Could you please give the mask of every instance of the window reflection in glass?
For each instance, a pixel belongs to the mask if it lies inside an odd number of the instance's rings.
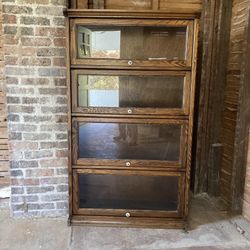
[[[141,26],[133,27],[119,27],[115,28],[109,27],[101,27],[103,28],[92,26],[78,26],[78,58],[98,58],[117,59],[152,60],[185,60],[186,46],[186,27],[139,27]]]
[[[180,149],[181,127],[180,125],[150,124],[106,123],[79,123],[79,158],[115,159],[161,160],[172,161],[179,161],[180,155]]]
[[[78,106],[83,107],[118,107],[157,108],[183,108],[183,100],[184,76],[113,76],[91,75],[78,75]]]
[[[106,30],[104,31],[99,28],[91,29],[93,30],[86,28],[82,27],[78,27],[78,49],[79,57],[82,58],[90,58],[88,57],[97,58],[108,58],[119,59],[120,57],[120,30]]]

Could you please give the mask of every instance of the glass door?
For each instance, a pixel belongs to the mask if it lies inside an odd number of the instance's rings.
[[[143,71],[131,71],[131,72],[104,70],[74,70],[72,73],[72,83],[73,101],[72,106],[73,112],[80,113],[108,114],[151,115],[159,114],[170,115],[187,115],[189,111],[190,73],[177,71],[157,71],[153,72]]]
[[[123,19],[116,22],[110,19],[75,19],[71,21],[71,58],[74,65],[94,66],[117,68],[138,68],[142,67],[173,68],[179,69],[181,68],[190,69],[192,58],[192,50],[193,22],[184,20],[175,21],[169,20],[145,20]]]
[[[165,173],[156,173],[132,171],[122,171],[92,170],[87,169],[83,170],[74,170],[74,180],[75,186],[73,192],[75,201],[76,201],[74,209],[76,214],[84,214],[86,215],[96,213],[100,215],[114,215],[122,217],[168,217],[168,216],[175,217],[181,216],[183,211],[184,178],[184,174],[171,172]]]
[[[187,123],[182,121],[164,120],[125,119],[93,118],[73,119],[73,163],[76,165],[86,166],[87,165],[98,166],[104,168],[129,168],[133,169],[138,168],[140,169],[147,168],[153,169],[158,168],[184,168],[186,155],[185,148],[187,137]]]

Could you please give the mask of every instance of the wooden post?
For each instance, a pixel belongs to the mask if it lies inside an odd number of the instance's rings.
[[[250,126],[250,63],[249,59],[250,55],[250,2],[249,7],[246,14],[247,19],[245,23],[245,28],[246,34],[243,40],[246,41],[245,46],[243,50],[243,55],[241,69],[241,74],[239,94],[239,104],[237,117],[236,124],[236,128],[234,148],[234,157],[232,175],[232,179],[231,188],[232,192],[231,196],[232,202],[232,212],[237,214],[241,214],[243,204],[244,188],[246,172],[248,144],[248,138]]]
[[[199,107],[196,111],[197,130],[197,144],[195,145],[196,157],[193,171],[194,185],[194,193],[208,192],[208,186],[211,186],[209,176],[213,175],[217,170],[218,174],[220,170],[220,162],[212,160],[213,149],[212,145],[214,144],[221,143],[222,124],[223,114],[223,109],[224,92],[226,81],[226,65],[229,47],[229,40],[231,15],[232,5],[231,1],[216,0],[205,0],[203,8],[202,29],[201,39],[202,57],[200,63],[197,65],[200,65],[198,77],[199,92],[197,92],[197,100],[199,100]]]

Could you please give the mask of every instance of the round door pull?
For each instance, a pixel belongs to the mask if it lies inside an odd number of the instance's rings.
[[[127,213],[125,214],[128,219],[131,215],[130,213],[129,213]]]
[[[132,114],[132,112],[133,114],[132,109],[128,109],[128,114]]]
[[[129,60],[128,62],[128,66],[129,64],[130,66],[133,65],[133,61]]]
[[[126,162],[126,166],[128,167],[132,165],[131,164],[130,162]]]

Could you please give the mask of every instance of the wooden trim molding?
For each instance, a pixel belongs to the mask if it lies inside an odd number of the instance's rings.
[[[145,11],[119,10],[105,10],[81,9],[68,9],[65,11],[65,15],[71,18],[79,18],[83,17],[84,18],[88,17],[97,18],[117,18],[124,19],[122,18],[155,19],[187,19],[191,19],[192,20],[199,17],[201,12],[200,11],[194,12],[192,10],[188,11],[185,10],[187,9],[177,8],[179,9],[174,9],[174,11],[170,9],[167,9],[163,11]]]

